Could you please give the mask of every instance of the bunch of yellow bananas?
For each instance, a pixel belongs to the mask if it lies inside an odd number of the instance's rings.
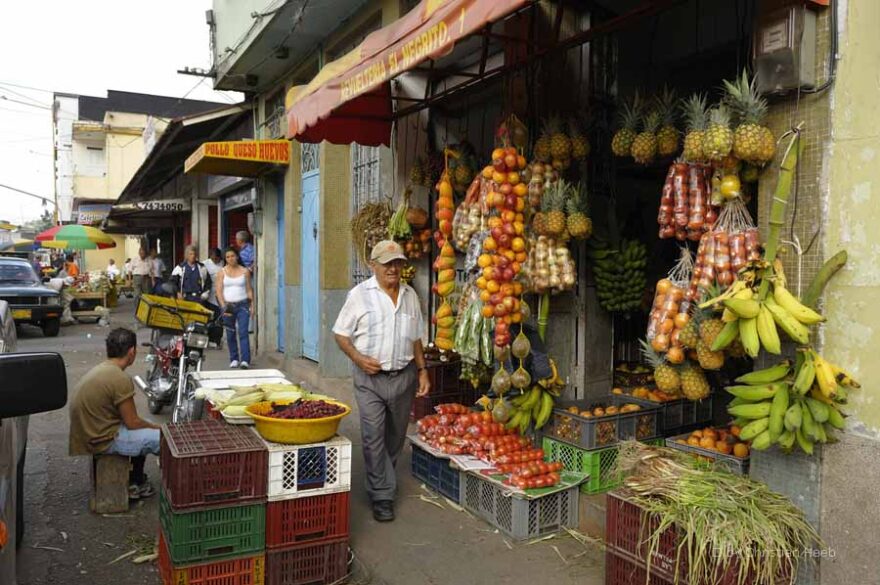
[[[493,399],[484,395],[476,402],[486,409],[493,412],[493,418],[499,422],[504,422],[508,429],[518,428],[520,433],[524,433],[533,423],[536,430],[540,429],[548,422],[555,404],[555,399],[559,397],[565,385],[564,381],[559,375],[555,361],[551,357],[550,362],[552,374],[548,378],[540,380],[530,389],[509,401],[501,397]]]
[[[787,360],[771,367],[748,373],[736,379],[739,385],[728,387],[727,391],[735,396],[728,406],[728,412],[735,417],[734,424],[741,426],[740,440],[751,441],[751,449],[765,450],[775,443],[788,452],[796,445],[807,454],[813,454],[814,443],[827,443],[835,440],[834,431],[845,428],[844,416],[839,407],[846,402],[846,389],[861,387],[851,376],[810,349],[799,350],[797,363],[793,372],[791,362]]]
[[[712,352],[722,350],[739,338],[747,355],[755,358],[762,347],[769,353],[777,355],[781,353],[781,341],[778,329],[782,330],[795,342],[800,345],[808,345],[810,332],[808,327],[825,320],[823,316],[801,303],[796,296],[786,289],[783,280],[777,280],[773,285],[773,292],[761,300],[757,291],[752,288],[743,280],[738,280],[724,293],[700,306],[719,304],[723,306],[722,320],[726,323],[711,348]]]

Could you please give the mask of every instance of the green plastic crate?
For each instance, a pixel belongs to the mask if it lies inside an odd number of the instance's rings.
[[[170,555],[175,565],[227,559],[233,557],[246,556],[264,552],[265,547],[266,525],[266,503],[243,506],[212,507],[183,512],[174,512],[163,489],[160,493],[160,521]]]
[[[589,474],[589,479],[580,485],[580,492],[587,494],[600,494],[615,488],[622,483],[621,478],[615,476],[614,469],[619,449],[617,445],[608,448],[595,450],[587,450],[544,436],[542,442],[542,447],[545,453],[545,460],[561,462],[565,470],[580,472]],[[663,438],[644,441],[647,445],[663,445]]]

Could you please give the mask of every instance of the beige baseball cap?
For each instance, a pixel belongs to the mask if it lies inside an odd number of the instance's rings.
[[[385,264],[397,260],[407,260],[403,248],[397,243],[391,240],[382,240],[373,247],[371,254],[371,261],[377,262],[381,264]]]

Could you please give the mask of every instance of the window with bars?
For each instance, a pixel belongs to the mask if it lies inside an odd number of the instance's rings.
[[[351,149],[352,182],[351,197],[351,217],[366,203],[378,202],[382,199],[380,175],[380,151],[379,147],[362,146],[357,144],[352,144]],[[369,267],[361,263],[357,249],[352,252],[352,283],[357,284],[370,277]]]
[[[286,124],[284,104],[285,98],[284,90],[280,90],[271,96],[266,98],[264,102],[264,120],[261,129],[261,135],[263,139],[271,139],[282,138],[286,132]]]

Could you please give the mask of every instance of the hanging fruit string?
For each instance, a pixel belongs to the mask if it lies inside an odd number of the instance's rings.
[[[773,196],[769,221],[769,231],[765,246],[764,260],[768,263],[765,271],[772,271],[772,266],[777,254],[781,230],[784,225],[785,212],[792,185],[794,174],[798,161],[799,151],[801,146],[800,135],[803,122],[790,131],[791,138],[780,166],[776,188]],[[763,278],[759,291],[759,300],[765,299],[768,291],[770,282],[768,278]]]

